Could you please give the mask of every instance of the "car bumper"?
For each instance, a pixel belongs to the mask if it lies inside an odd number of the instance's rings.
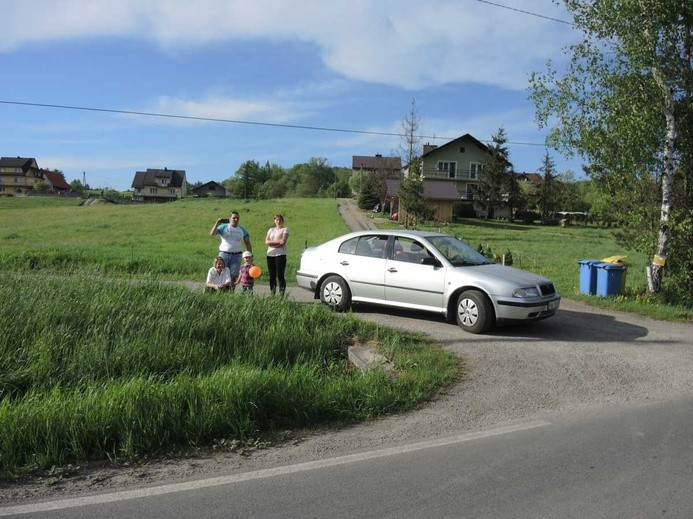
[[[298,271],[296,275],[297,284],[301,288],[314,292],[317,290],[318,276],[316,275],[304,272]]]
[[[496,308],[498,324],[505,324],[517,322],[523,322],[544,319],[553,316],[559,308],[561,298],[559,296],[549,300],[535,301],[498,300]]]

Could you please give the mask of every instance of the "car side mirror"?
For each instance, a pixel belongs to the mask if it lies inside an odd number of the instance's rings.
[[[427,265],[436,267],[440,267],[442,266],[441,262],[434,257],[430,256],[427,256],[422,259],[420,263],[423,265]]]

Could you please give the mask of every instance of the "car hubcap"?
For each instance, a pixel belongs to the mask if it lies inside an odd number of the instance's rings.
[[[464,326],[473,326],[477,322],[479,317],[479,313],[478,309],[476,305],[471,299],[465,299],[459,303],[458,313],[460,321]]]
[[[342,298],[342,291],[340,286],[336,283],[330,283],[325,286],[323,292],[324,300],[328,305],[333,306],[337,306],[341,302]]]

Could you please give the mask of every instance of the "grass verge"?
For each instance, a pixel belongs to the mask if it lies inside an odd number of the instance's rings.
[[[284,299],[196,293],[184,288],[147,282],[137,284],[77,279],[69,281],[7,274],[0,286],[0,316],[4,331],[0,340],[0,476],[7,478],[29,471],[91,459],[156,455],[230,439],[245,440],[268,434],[280,428],[299,428],[338,421],[349,422],[412,408],[460,376],[460,359],[421,338],[332,313],[321,305],[301,305]],[[398,369],[394,379],[379,370],[363,374],[352,369],[346,358],[346,345],[355,338],[375,342]]]

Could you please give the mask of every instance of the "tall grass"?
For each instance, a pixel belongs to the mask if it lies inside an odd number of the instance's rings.
[[[416,405],[437,389],[457,378],[458,360],[420,339],[333,313],[318,305],[302,305],[280,298],[247,297],[243,294],[202,294],[179,287],[148,282],[135,283],[45,278],[10,274],[0,283],[0,321],[4,329],[0,339],[0,474],[6,475],[82,459],[163,453],[224,438],[248,439],[280,427],[304,426],[332,420],[358,420]],[[400,370],[394,382],[378,370],[364,375],[352,370],[346,360],[346,345],[353,336],[376,341]]]

